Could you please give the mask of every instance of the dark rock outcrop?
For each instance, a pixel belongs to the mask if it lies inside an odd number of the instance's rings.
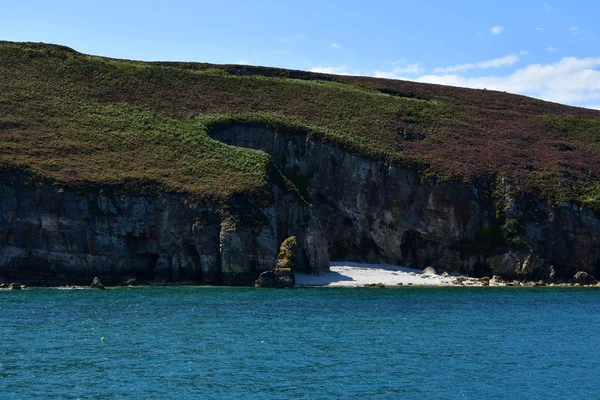
[[[105,287],[98,278],[99,277],[95,277],[92,282],[89,286],[89,288],[95,289],[99,289],[104,290],[105,288]]]
[[[584,271],[578,271],[573,277],[571,282],[573,283],[585,285],[589,285],[596,284],[597,280],[591,275]]]

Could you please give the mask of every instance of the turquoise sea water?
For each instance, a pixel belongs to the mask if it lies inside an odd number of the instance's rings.
[[[560,288],[409,288],[387,289],[269,289],[180,287],[176,288],[125,288],[102,291],[41,289],[0,292],[0,399],[166,399],[500,399],[600,399],[600,290]]]

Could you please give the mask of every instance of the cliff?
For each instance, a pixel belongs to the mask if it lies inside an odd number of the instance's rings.
[[[0,278],[32,284],[88,284],[95,275],[109,285],[134,277],[140,281],[251,285],[262,272],[274,269],[280,243],[295,235],[299,251],[296,270],[315,274],[328,269],[328,259],[392,263],[421,268],[428,266],[480,276],[493,275],[521,279],[570,279],[578,270],[600,276],[600,179],[600,113],[504,93],[359,77],[345,77],[268,68],[187,63],[146,63],[84,55],[65,47],[45,44],[0,42]]]
[[[64,189],[22,173],[6,173],[0,178],[0,277],[8,281],[18,281],[33,285],[89,284],[95,276],[106,284],[115,285],[132,278],[142,282],[226,285],[252,285],[259,274],[275,267],[280,242],[294,234],[303,248],[298,257],[298,271],[312,273],[330,268],[325,243],[318,221],[313,212],[297,194],[275,186],[273,202],[263,207],[248,204],[246,199],[236,199],[225,208],[212,208],[198,205],[181,195],[134,196],[100,191],[79,192]]]
[[[526,193],[511,198],[509,181],[471,183],[449,182],[440,183],[422,182],[417,169],[389,165],[382,161],[365,158],[329,144],[314,136],[274,131],[264,127],[238,124],[215,129],[210,136],[228,144],[262,150],[269,154],[282,172],[304,189],[304,195],[314,203],[315,212],[321,222],[331,258],[337,260],[380,262],[424,268],[430,266],[441,269],[454,270],[475,276],[496,275],[512,279],[569,279],[579,270],[599,275],[600,246],[600,220],[593,210],[567,202],[554,207],[537,197]]]

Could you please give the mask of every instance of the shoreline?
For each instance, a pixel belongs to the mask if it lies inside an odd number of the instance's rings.
[[[592,284],[571,283],[567,282],[553,283],[541,281],[524,281],[512,280],[506,281],[498,276],[477,278],[459,274],[443,272],[439,275],[432,267],[422,270],[387,264],[374,264],[351,262],[330,262],[330,272],[324,273],[319,276],[296,273],[296,287],[346,287],[350,288],[373,287],[401,287],[405,286],[422,287],[600,287],[600,282]]]
[[[600,287],[600,282],[585,284],[581,283],[563,282],[552,283],[541,281],[526,281],[510,280],[506,281],[497,276],[477,278],[455,273],[442,272],[441,274],[429,267],[423,270],[387,264],[362,263],[343,261],[343,262],[330,262],[330,271],[319,275],[314,275],[295,273],[295,288],[380,288],[403,287]],[[102,288],[79,285],[64,285],[48,286],[28,285],[14,282],[10,284],[4,283],[0,285],[0,291],[42,288],[52,288],[60,290],[97,290],[105,287],[101,284]],[[200,285],[189,282],[173,282],[165,283],[143,282],[132,280],[130,285],[126,283],[119,285],[109,286],[105,288],[157,287],[225,287],[223,286]]]

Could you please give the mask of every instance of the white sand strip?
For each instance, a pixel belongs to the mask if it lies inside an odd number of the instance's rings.
[[[297,287],[308,286],[347,287],[361,287],[367,285],[382,284],[386,286],[398,286],[402,285],[413,286],[447,286],[452,285],[453,277],[444,277],[437,275],[426,275],[420,270],[386,264],[372,264],[348,262],[331,262],[330,267],[330,272],[322,274],[318,276],[295,273]]]

